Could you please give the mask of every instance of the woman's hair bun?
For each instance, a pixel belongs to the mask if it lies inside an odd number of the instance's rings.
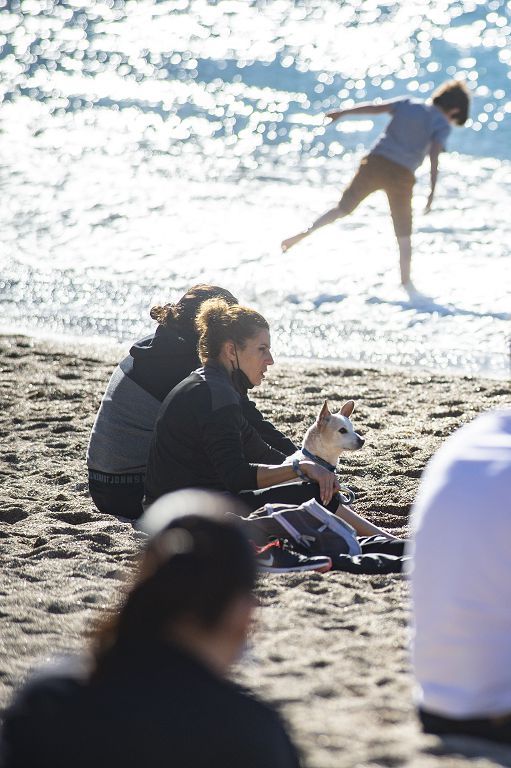
[[[176,325],[180,333],[195,335],[195,319],[204,302],[213,298],[220,299],[225,307],[237,303],[237,299],[226,289],[219,286],[204,284],[198,284],[189,289],[176,303],[168,303],[163,306],[157,305],[150,310],[151,318],[164,326]]]
[[[253,336],[261,329],[269,329],[266,319],[256,311],[238,304],[229,304],[224,298],[212,298],[203,303],[197,316],[195,324],[199,339],[199,357],[203,363],[206,359],[215,359],[219,356],[222,345],[226,340],[231,340],[242,350],[245,346],[247,339]]]
[[[150,311],[150,317],[161,325],[166,325],[170,317],[175,317],[176,309],[176,305],[170,303],[163,306],[159,305],[153,306]]]
[[[218,297],[209,299],[202,303],[196,319],[196,327],[199,333],[206,328],[212,323],[220,323],[218,322],[229,320],[230,316],[230,305],[225,299]]]

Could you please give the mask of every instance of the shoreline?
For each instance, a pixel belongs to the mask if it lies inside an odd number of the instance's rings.
[[[404,365],[365,363],[349,358],[344,359],[328,358],[288,357],[280,354],[275,363],[276,370],[281,366],[293,366],[307,369],[328,368],[361,370],[373,373],[380,372],[390,374],[406,373],[412,370],[423,376],[481,379],[498,382],[507,382],[511,377],[511,368],[500,375],[466,371],[457,368],[441,369],[416,363]],[[109,353],[120,360],[127,353],[135,337],[121,341],[115,337],[85,336],[70,333],[66,334],[59,332],[52,333],[47,330],[27,329],[10,333],[8,327],[0,325],[0,340],[13,338],[22,339],[39,344],[51,346],[64,350],[68,348],[77,351],[81,350],[91,354],[98,352],[103,356]],[[140,331],[139,339],[148,333]]]
[[[0,504],[0,550],[2,554],[2,649],[0,655],[0,706],[3,710],[16,686],[39,661],[61,651],[78,651],[98,612],[115,603],[143,540],[129,525],[94,511],[87,490],[85,452],[91,425],[117,356],[110,350],[6,335],[0,337],[0,422],[3,492]],[[467,750],[475,767],[511,764],[511,751],[458,738],[453,746],[420,734],[413,711],[407,646],[408,584],[404,576],[356,576],[344,573],[263,576],[257,592],[262,605],[249,657],[236,671],[235,676],[280,709],[310,768],[340,768],[358,765],[466,766]],[[259,408],[282,430],[298,441],[318,412],[325,397],[333,409],[352,397],[356,402],[352,423],[367,438],[365,447],[341,460],[342,477],[357,493],[356,509],[401,536],[408,533],[408,515],[424,465],[446,436],[481,411],[510,403],[510,387],[498,379],[323,365],[280,364],[253,394]]]

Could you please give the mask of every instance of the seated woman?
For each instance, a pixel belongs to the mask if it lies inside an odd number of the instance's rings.
[[[89,472],[89,489],[96,507],[103,512],[134,519],[141,515],[147,457],[155,421],[162,401],[172,389],[200,364],[197,352],[198,339],[195,324],[197,312],[204,301],[213,297],[222,297],[228,306],[238,302],[228,290],[212,285],[196,285],[184,294],[175,305],[169,304],[164,307],[153,307],[151,317],[158,322],[157,331],[132,345],[128,356],[121,361],[112,375],[94,423],[87,452],[87,464]],[[240,402],[245,417],[269,444],[288,455],[296,450],[295,446],[267,421],[247,397],[245,390]]]
[[[286,455],[269,445],[247,421],[241,407],[241,396],[247,387],[260,386],[267,368],[274,363],[270,349],[270,336],[268,322],[254,310],[217,298],[206,301],[200,309],[196,322],[199,335],[199,353],[203,366],[185,379],[165,398],[158,416],[149,455],[146,479],[146,496],[148,504],[169,491],[192,487],[235,493],[247,506],[246,514],[268,503],[300,504],[314,498],[354,527],[359,536],[383,535],[393,538],[341,503],[338,494],[339,487],[336,474],[309,460],[283,464]],[[298,477],[307,482],[279,486]]]
[[[107,619],[93,641],[93,653],[65,669],[41,672],[23,688],[6,713],[1,747],[3,768],[35,766],[42,768],[89,768],[96,765],[111,768],[159,768],[170,765],[182,768],[269,768],[299,768],[299,758],[276,713],[226,679],[229,668],[245,647],[253,618],[256,571],[251,547],[228,512],[240,513],[235,501],[192,490],[161,499],[149,513],[148,527],[155,531],[143,556],[137,577],[119,613]]]

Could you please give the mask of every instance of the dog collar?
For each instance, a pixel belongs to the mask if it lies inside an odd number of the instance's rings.
[[[301,450],[302,454],[307,458],[326,469],[332,472],[336,472],[336,466],[332,465],[325,460],[302,447]],[[355,500],[355,493],[345,484],[341,482],[339,494],[342,504],[352,504]]]
[[[333,472],[336,470],[336,466],[329,463],[325,460],[318,456],[313,454],[305,448],[302,447],[301,451],[305,457],[311,460],[317,464],[330,471]]]

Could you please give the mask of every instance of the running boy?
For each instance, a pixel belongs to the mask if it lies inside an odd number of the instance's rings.
[[[284,252],[318,229],[351,213],[363,199],[376,190],[384,190],[387,195],[400,254],[401,283],[409,290],[414,288],[410,279],[412,215],[412,195],[415,178],[414,173],[429,152],[431,167],[431,189],[425,209],[426,214],[431,208],[437,180],[439,153],[444,150],[452,124],[464,125],[468,117],[470,95],[462,82],[451,81],[443,84],[433,94],[431,103],[406,97],[379,103],[363,103],[354,107],[330,112],[326,115],[332,122],[349,115],[390,113],[392,117],[385,130],[367,156],[363,158],[357,172],[337,205],[318,218],[309,228],[283,241],[281,247]]]

